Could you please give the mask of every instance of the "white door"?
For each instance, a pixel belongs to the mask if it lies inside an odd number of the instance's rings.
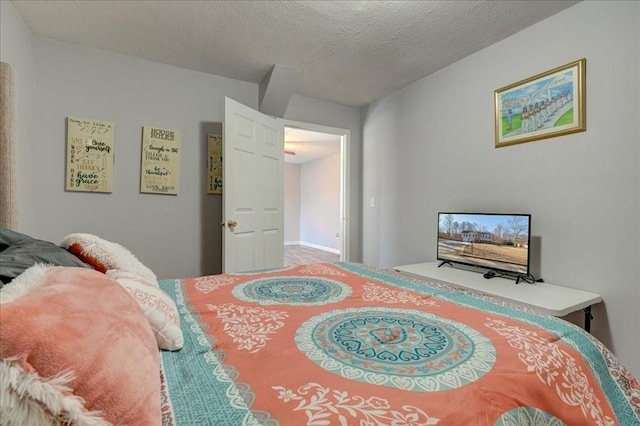
[[[282,267],[284,262],[284,128],[282,120],[270,117],[228,98],[225,98],[225,119],[223,126],[223,272],[230,273]]]

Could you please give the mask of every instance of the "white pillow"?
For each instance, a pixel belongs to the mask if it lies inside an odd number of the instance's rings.
[[[182,348],[184,341],[180,323],[180,317],[175,303],[171,297],[156,285],[150,283],[142,277],[134,273],[118,270],[107,270],[106,275],[116,281],[127,290],[132,297],[138,302],[150,324],[155,336],[159,348],[167,350],[178,350]]]
[[[157,277],[151,270],[140,262],[128,249],[117,243],[108,241],[94,235],[85,233],[74,233],[66,236],[59,245],[66,249],[85,262],[91,265],[97,270],[103,273],[110,269],[114,269],[131,272],[143,277],[149,282],[157,287]]]

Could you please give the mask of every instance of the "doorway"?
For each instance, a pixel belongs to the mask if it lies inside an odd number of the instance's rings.
[[[284,121],[285,178],[285,252],[297,252],[296,245],[304,254],[316,252],[319,262],[334,258],[341,261],[349,261],[348,162],[349,130],[287,120]]]

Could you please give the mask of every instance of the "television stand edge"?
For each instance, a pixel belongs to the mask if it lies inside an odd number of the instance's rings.
[[[584,321],[584,329],[590,333],[590,324],[592,317],[591,306],[602,301],[601,295],[594,293],[547,283],[536,282],[528,286],[515,285],[513,280],[498,277],[494,277],[489,281],[483,278],[482,274],[470,270],[451,267],[442,269],[437,262],[419,263],[392,267],[395,271],[425,279],[473,290],[490,295],[531,308],[540,312],[558,317],[563,317],[573,312],[583,310],[585,314]]]

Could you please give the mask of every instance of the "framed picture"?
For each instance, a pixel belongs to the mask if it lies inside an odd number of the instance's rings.
[[[496,148],[579,132],[586,131],[586,60],[584,58],[501,88],[495,91],[495,144]]]

